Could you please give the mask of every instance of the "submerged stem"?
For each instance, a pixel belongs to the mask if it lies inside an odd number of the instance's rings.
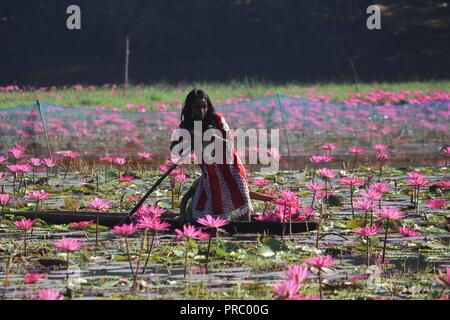
[[[149,247],[147,249],[147,256],[146,260],[142,273],[145,274],[146,268],[149,261],[150,256],[153,246],[156,233],[157,232],[153,232],[151,243]],[[147,241],[147,245],[148,247],[148,243]]]
[[[382,263],[384,266],[385,258],[385,254],[387,238],[388,228],[389,218],[388,220],[387,218],[386,223],[385,237],[384,241],[382,257]]]
[[[128,259],[131,271],[134,277],[134,270],[132,265],[130,252],[129,250],[128,237],[125,237],[125,243]]]
[[[319,286],[320,300],[322,300],[323,296],[322,289],[321,268],[319,268],[318,276]]]
[[[190,239],[186,238],[186,240],[185,247],[186,245],[185,252],[185,259],[184,274],[184,278],[186,278],[187,270],[187,264],[188,248],[188,244],[189,246],[188,240]]]

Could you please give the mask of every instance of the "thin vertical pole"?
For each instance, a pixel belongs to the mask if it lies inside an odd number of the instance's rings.
[[[50,158],[52,158],[50,146],[49,142],[47,128],[44,119],[41,107],[39,100],[37,100],[36,99],[38,108],[40,115],[41,121],[43,126],[45,137],[47,146],[48,156]]]
[[[126,47],[125,64],[125,88],[127,88],[129,84],[128,74],[129,62],[129,52],[130,54],[129,47],[129,38],[127,35],[126,40]]]
[[[284,133],[287,145],[289,160],[289,169],[291,168],[291,164],[292,160],[290,149],[289,141],[287,133],[286,124],[284,114],[284,112],[282,108],[280,98],[280,94],[277,94],[277,99],[278,105],[281,115],[284,129]]]
[[[357,75],[355,66],[351,58],[348,59],[348,60],[350,64],[354,78],[356,88],[357,92],[359,92],[359,88]]]

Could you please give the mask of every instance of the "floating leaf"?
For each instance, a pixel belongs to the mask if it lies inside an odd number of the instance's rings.
[[[65,206],[66,209],[72,211],[77,211],[79,207],[79,201],[77,199],[73,198],[64,198],[64,202]]]
[[[111,260],[114,261],[120,262],[127,261],[128,261],[128,256],[126,255],[112,255]]]
[[[414,224],[414,229],[415,229],[420,232],[425,233],[432,233],[443,234],[449,232],[444,229],[438,228],[434,226],[430,226],[426,228],[418,226],[417,224]]]
[[[69,227],[66,225],[51,225],[50,228],[52,231],[61,232],[67,232],[69,231]]]
[[[348,229],[352,229],[352,230],[357,228],[364,227],[365,225],[365,220],[363,219],[353,219],[346,223],[345,227]]]
[[[81,258],[80,267],[82,268],[86,268],[89,266],[90,258],[89,260],[89,255],[85,252],[81,252]]]
[[[423,244],[423,246],[424,246],[431,249],[439,250],[444,249],[448,249],[448,246],[445,245],[438,241],[434,240],[435,241],[430,241]]]
[[[170,209],[172,208],[172,204],[164,201],[160,201],[159,203],[158,201],[158,206],[164,209]]]
[[[284,251],[288,250],[288,249],[284,242],[281,241],[271,237],[266,237],[261,240],[261,245],[264,245],[268,247],[273,251],[276,252],[280,251]]]
[[[227,253],[235,252],[239,250],[239,245],[236,243],[228,241],[223,241],[220,246],[219,248],[223,250],[226,254]]]
[[[276,253],[270,247],[266,245],[263,245],[258,248],[258,254],[261,256],[266,257],[270,257],[275,255]]]

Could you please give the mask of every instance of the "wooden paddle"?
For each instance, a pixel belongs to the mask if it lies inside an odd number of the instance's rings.
[[[119,225],[122,224],[128,217],[131,221],[131,215],[133,215],[136,211],[140,210],[139,209],[150,195],[164,180],[185,158],[189,155],[190,155],[191,148],[188,148],[185,154],[180,158],[178,162],[172,165],[154,184],[141,199],[126,216],[120,221]]]

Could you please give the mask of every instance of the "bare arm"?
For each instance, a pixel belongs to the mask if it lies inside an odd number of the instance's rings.
[[[258,200],[267,202],[271,202],[276,198],[259,193],[251,191],[250,192],[250,198],[256,200]]]

